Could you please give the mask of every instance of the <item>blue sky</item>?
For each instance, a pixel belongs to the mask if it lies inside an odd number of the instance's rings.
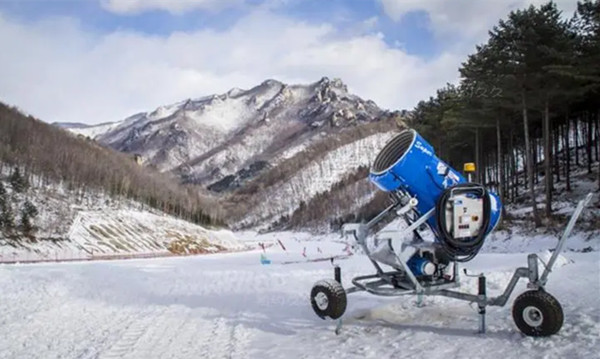
[[[103,7],[100,1],[72,0],[52,0],[48,1],[34,0],[0,0],[0,10],[7,16],[26,22],[38,21],[51,17],[67,16],[81,20],[83,28],[91,32],[108,33],[120,30],[130,30],[152,35],[167,35],[174,32],[183,32],[206,28],[222,31],[226,30],[247,13],[251,6],[265,6],[266,2],[257,0],[248,2],[248,7],[236,8],[226,8],[219,11],[208,11],[201,9],[195,9],[182,13],[173,13],[159,9],[154,9],[138,13],[118,14],[110,11]],[[357,28],[356,23],[377,19],[369,31],[384,33],[384,41],[390,46],[400,46],[408,53],[425,57],[434,56],[443,49],[435,38],[427,25],[429,21],[427,12],[420,10],[409,12],[397,22],[386,16],[382,4],[376,1],[354,0],[304,0],[291,2],[289,4],[271,7],[274,13],[316,24],[327,22],[333,23],[342,32],[355,33],[365,29]]]
[[[543,2],[536,0],[173,0],[0,0],[0,46],[5,49],[0,56],[0,100],[15,105],[49,122],[66,121],[93,123],[119,120],[135,112],[150,111],[158,106],[188,98],[223,92],[233,87],[249,88],[268,78],[275,78],[285,82],[306,83],[317,81],[321,76],[340,77],[354,93],[369,99],[388,109],[409,109],[448,82],[457,82],[457,68],[477,44],[486,40],[488,29],[511,10]],[[558,5],[569,14],[574,8],[574,1],[559,0]]]

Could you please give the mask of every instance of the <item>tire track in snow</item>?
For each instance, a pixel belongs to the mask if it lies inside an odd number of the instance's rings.
[[[195,321],[188,315],[177,320],[177,325],[169,325],[164,328],[165,335],[162,335],[156,346],[157,348],[161,348],[161,351],[154,356],[161,358],[193,358],[200,357],[196,354],[199,352],[193,345],[197,342],[197,338],[201,333],[197,326]]]
[[[152,328],[136,344],[134,353],[135,357],[144,358],[166,358],[170,357],[179,358],[186,357],[181,355],[177,356],[168,355],[170,350],[185,348],[186,343],[182,343],[182,339],[186,334],[191,336],[199,334],[190,327],[190,318],[187,310],[181,311],[180,308],[171,308],[162,312],[160,318],[155,322],[151,324]],[[190,358],[194,358],[197,356],[191,355]]]
[[[134,314],[130,313],[125,314],[117,313],[110,313],[110,320],[106,322],[102,323],[101,331],[102,335],[98,337],[98,339],[94,341],[94,345],[87,348],[81,353],[77,355],[77,359],[97,359],[102,351],[102,349],[96,349],[109,346],[111,341],[114,341],[114,338],[118,338],[136,319]],[[126,328],[120,332],[122,333],[115,333],[113,328]]]
[[[202,341],[200,345],[198,346],[200,350],[195,353],[198,357],[214,359],[231,358],[231,359],[248,357],[246,351],[250,342],[250,334],[241,324],[229,325],[225,318],[217,318],[206,324],[212,328],[208,332],[204,331],[204,335],[200,334]]]
[[[121,334],[119,339],[105,352],[101,352],[98,356],[99,359],[107,359],[122,358],[129,354],[133,354],[137,343],[144,334],[147,333],[157,317],[156,311],[153,311],[147,314],[142,313],[142,318],[134,321],[126,327],[125,331]]]
[[[247,349],[250,343],[250,333],[248,329],[237,323],[231,330],[231,339],[230,344],[235,344],[230,347],[229,357],[233,359],[238,358],[247,358]]]
[[[211,328],[210,332],[206,334],[203,338],[203,342],[202,349],[200,356],[206,358],[225,358],[226,354],[224,346],[223,339],[228,334],[225,319],[221,318],[217,318],[210,322]]]
[[[122,331],[119,338],[105,351],[101,352],[97,357],[105,359],[124,358],[228,358],[234,359],[247,357],[246,351],[250,342],[250,332],[240,324],[230,325],[226,318],[219,318],[212,320],[202,319],[207,316],[214,317],[214,313],[201,313],[205,315],[197,315],[190,309],[179,307],[152,311],[147,314],[142,314]],[[96,357],[90,353],[86,353],[81,357],[86,358]]]

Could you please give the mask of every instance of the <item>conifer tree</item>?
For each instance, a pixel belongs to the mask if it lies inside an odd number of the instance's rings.
[[[26,178],[20,173],[19,167],[16,167],[10,177],[10,182],[12,187],[14,191],[18,193],[22,193],[26,191],[27,190],[29,185]]]

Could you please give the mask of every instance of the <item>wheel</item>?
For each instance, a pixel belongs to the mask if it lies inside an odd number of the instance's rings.
[[[543,290],[537,290],[524,292],[515,299],[512,311],[513,319],[520,331],[529,336],[549,336],[558,332],[562,326],[564,319],[563,311],[561,306],[557,299]]]
[[[347,299],[345,291],[340,283],[332,279],[322,280],[314,284],[311,292],[311,304],[313,309],[318,316],[323,319],[328,316],[333,319],[338,319],[344,314],[347,304]]]

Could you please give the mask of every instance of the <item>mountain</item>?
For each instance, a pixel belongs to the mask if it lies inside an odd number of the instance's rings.
[[[275,80],[268,80],[249,90],[233,89],[223,94],[190,99],[131,116],[120,122],[82,128],[66,126],[70,131],[92,138],[101,144],[120,151],[141,156],[144,164],[175,175],[184,183],[198,185],[208,190],[228,208],[227,215],[233,227],[270,226],[290,216],[304,204],[310,203],[313,197],[328,191],[364,166],[368,166],[393,130],[403,126],[398,113],[381,110],[374,102],[351,94],[341,80],[324,78],[314,83],[306,85],[288,85]],[[365,202],[357,198],[357,203]],[[251,203],[253,208],[245,208]]]

